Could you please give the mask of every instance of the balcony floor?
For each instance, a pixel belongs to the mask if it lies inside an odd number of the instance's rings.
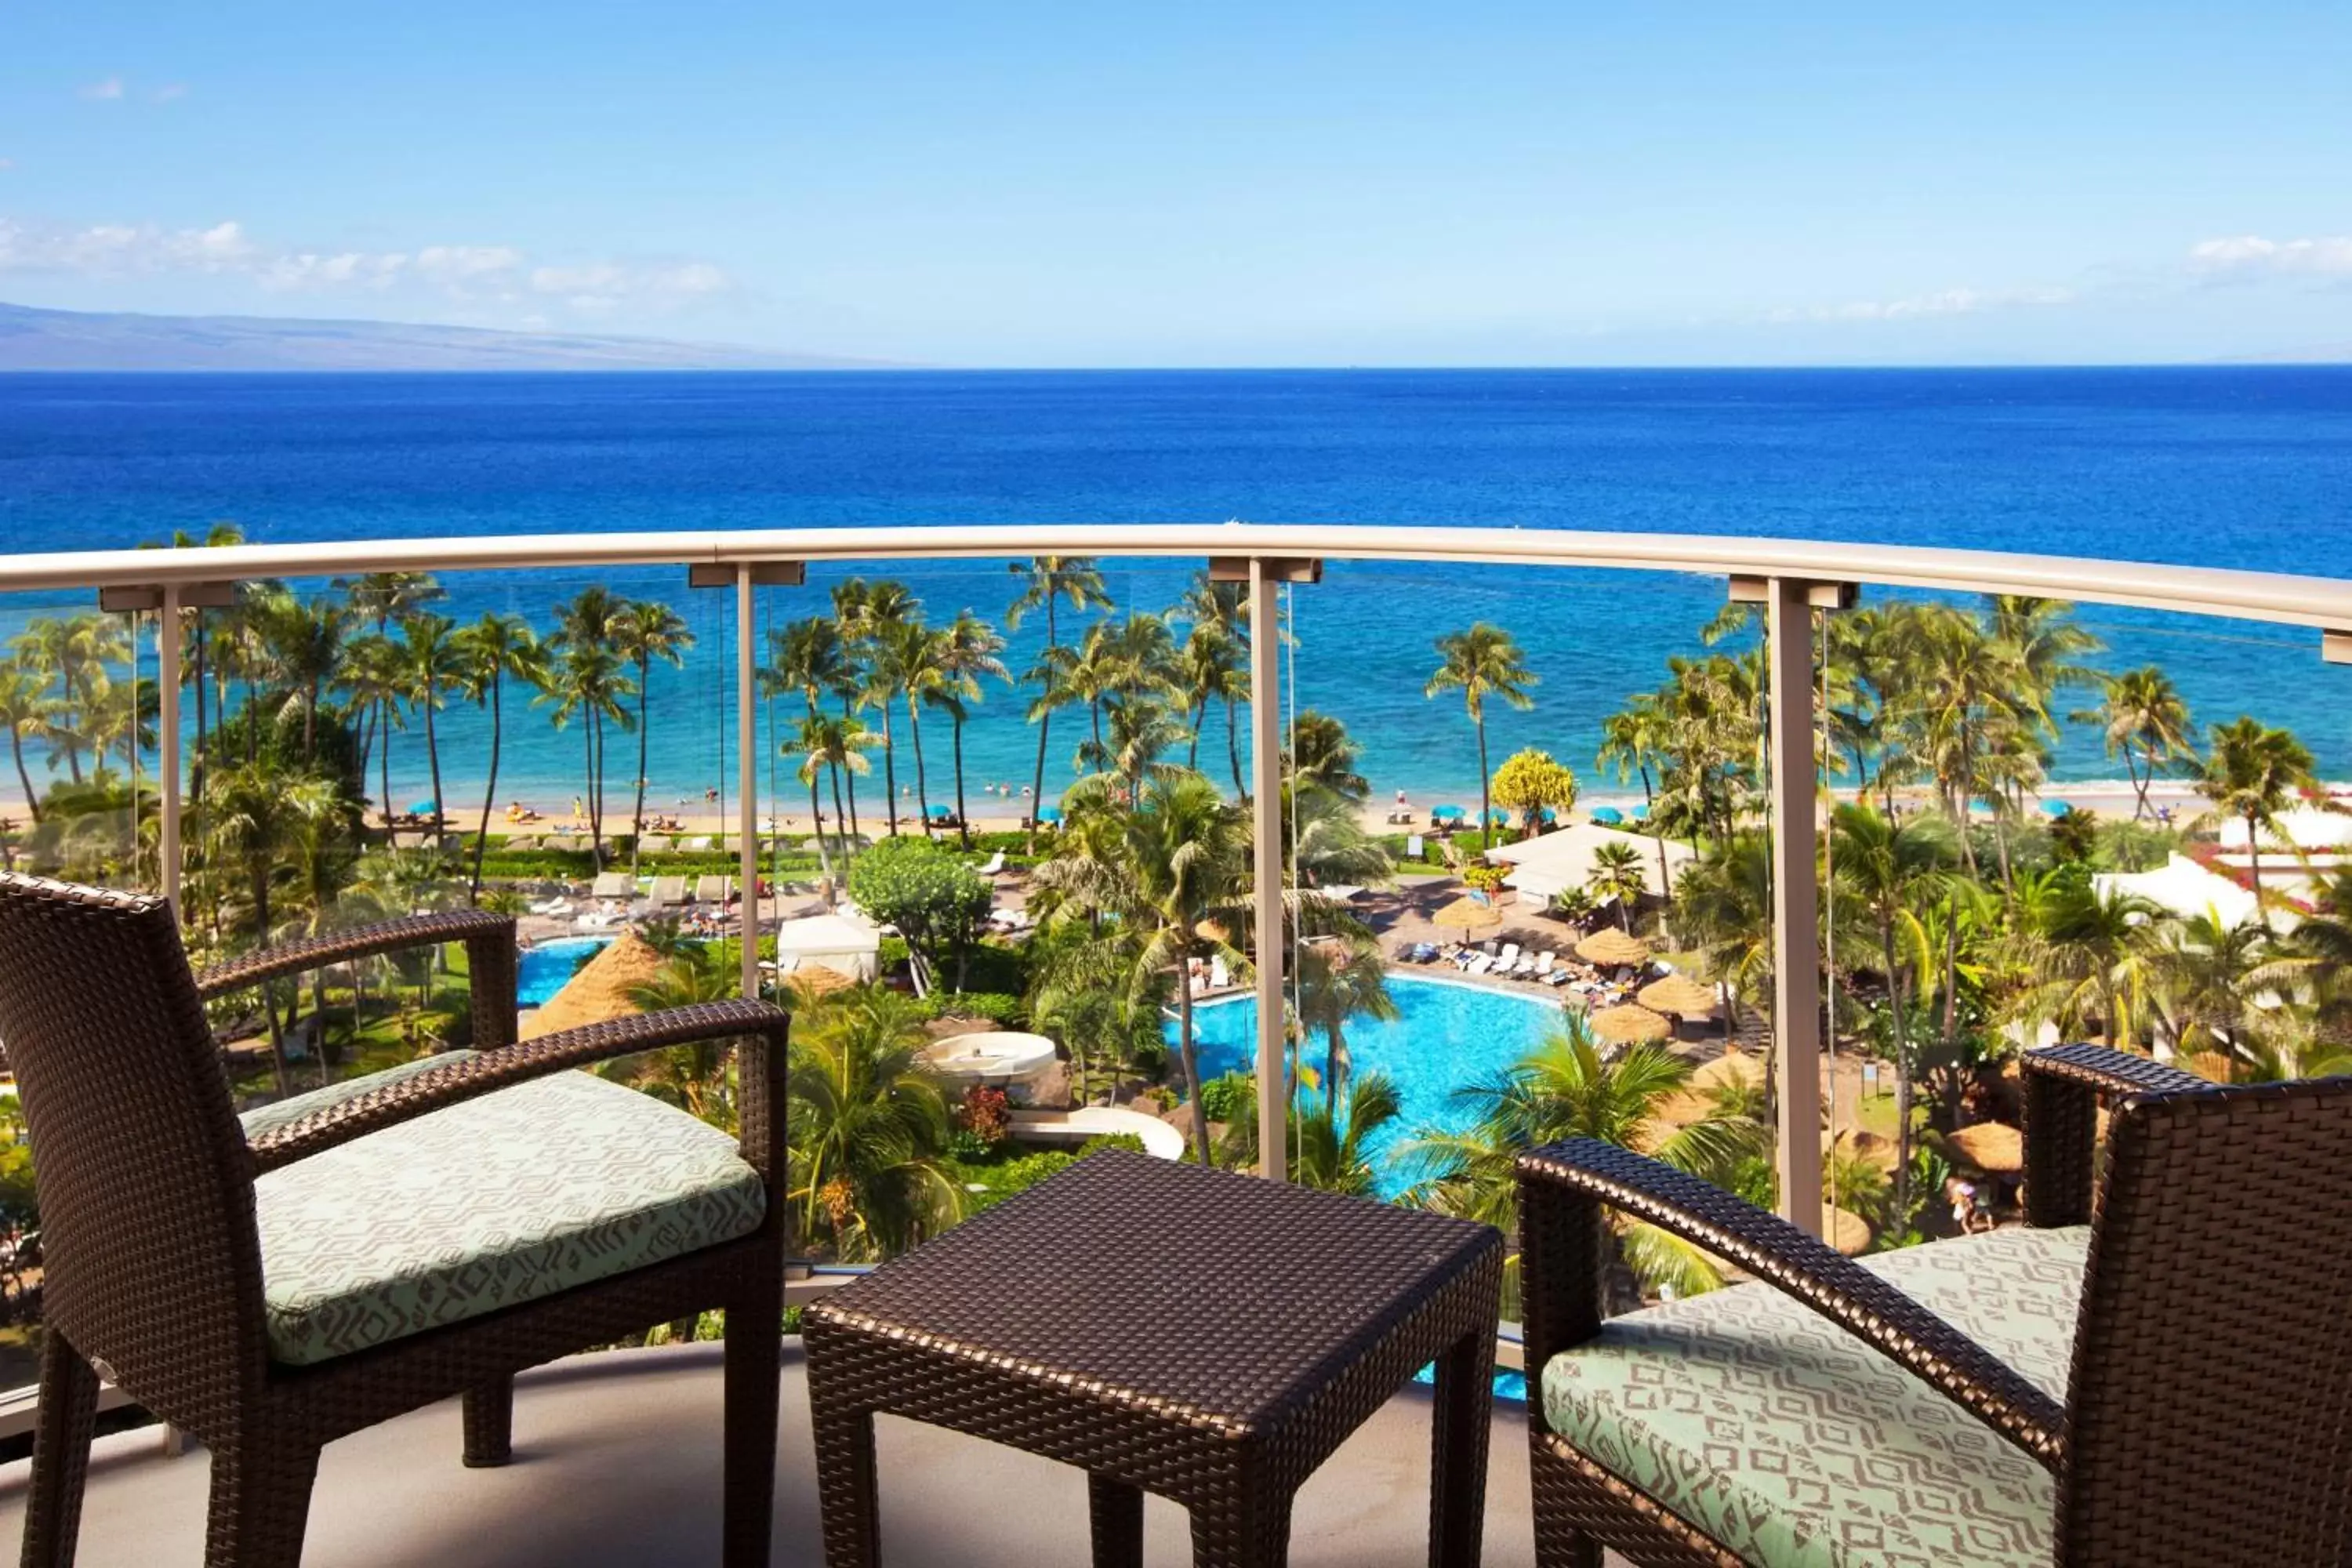
[[[354,1436],[328,1448],[313,1502],[306,1562],[344,1568],[384,1568],[430,1562],[437,1568],[665,1568],[717,1562],[719,1361],[716,1345],[583,1356],[527,1375],[519,1384],[516,1462],[499,1471],[467,1471],[458,1464],[459,1416],[454,1401]],[[885,1560],[889,1568],[1036,1568],[1088,1562],[1085,1488],[1080,1473],[977,1440],[887,1418],[879,1426]],[[1300,1492],[1291,1562],[1297,1568],[1403,1568],[1426,1563],[1428,1404],[1409,1391],[1375,1416]],[[172,1459],[152,1428],[100,1440],[81,1531],[83,1568],[171,1568],[200,1563],[207,1464],[200,1449]],[[774,1561],[779,1568],[814,1568],[820,1552],[804,1384],[795,1346],[787,1348]],[[1524,1427],[1516,1405],[1497,1408],[1492,1452],[1486,1563],[1498,1568],[1532,1563]],[[1182,1510],[1154,1499],[1147,1506],[1148,1561],[1154,1565],[1189,1563],[1189,1538]],[[0,1466],[0,1554],[16,1541],[29,1466]]]

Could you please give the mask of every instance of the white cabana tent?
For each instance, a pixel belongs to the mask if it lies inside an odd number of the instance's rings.
[[[2147,872],[2096,874],[2093,879],[2094,889],[2101,895],[2122,893],[2139,896],[2184,919],[2213,913],[2225,927],[2232,927],[2256,916],[2257,905],[2253,893],[2231,879],[2210,870],[2177,852],[2168,857],[2166,866]],[[2273,911],[2274,923],[2284,923],[2292,916],[2284,911]]]
[[[2325,811],[2309,807],[2299,807],[2279,814],[2275,828],[2266,826],[2261,831],[2262,847],[2265,853],[2287,849],[2352,851],[2352,811]],[[2245,820],[2232,816],[2217,824],[2217,838],[2224,849],[2244,853],[2250,842]]]
[[[1560,893],[1585,884],[1592,875],[1594,853],[1604,844],[1629,844],[1641,851],[1645,889],[1655,897],[1667,891],[1661,884],[1657,839],[1587,824],[1561,827],[1523,841],[1489,848],[1487,858],[1512,867],[1504,882],[1531,901],[1545,902]],[[1671,839],[1664,841],[1665,863],[1675,877],[1696,857],[1689,847]]]
[[[830,913],[784,921],[777,929],[777,969],[786,975],[806,965],[819,965],[859,982],[872,982],[877,974],[881,933],[875,926]]]

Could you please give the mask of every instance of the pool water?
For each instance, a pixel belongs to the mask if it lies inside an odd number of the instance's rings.
[[[1344,1032],[1355,1073],[1384,1072],[1395,1085],[1402,1112],[1396,1121],[1369,1141],[1381,1196],[1394,1197],[1409,1184],[1404,1173],[1382,1163],[1380,1157],[1424,1129],[1461,1131],[1475,1119],[1471,1112],[1448,1103],[1453,1090],[1495,1075],[1526,1055],[1560,1024],[1559,1002],[1392,971],[1387,984],[1401,1016],[1393,1021],[1354,1019]],[[1218,1001],[1195,1009],[1195,1038],[1202,1079],[1253,1069],[1255,1047],[1256,1007],[1255,996]],[[1301,1046],[1303,1062],[1321,1075],[1328,1041],[1318,1032]],[[1172,1017],[1164,1029],[1172,1052],[1178,1037]]]
[[[518,1000],[522,1008],[541,1007],[572,977],[583,959],[601,950],[612,941],[610,937],[562,939],[525,949],[520,953],[518,970]]]

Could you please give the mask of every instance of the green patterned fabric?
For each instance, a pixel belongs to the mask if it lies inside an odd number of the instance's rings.
[[[270,1353],[280,1362],[307,1365],[692,1252],[755,1231],[764,1216],[765,1189],[730,1136],[642,1093],[580,1072],[565,1072],[466,1101],[349,1142],[258,1178],[256,1188]],[[308,1097],[310,1110],[434,1064],[410,1064]],[[282,1122],[291,1101],[247,1114],[248,1131]]]
[[[1552,1431],[1762,1568],[2045,1568],[2051,1562],[2054,1479],[2041,1466],[1892,1361],[1769,1285],[1750,1283],[1610,1321],[1598,1340],[1553,1358],[1541,1375],[1543,1410]],[[2053,1230],[2010,1229],[1874,1256],[1861,1262],[1963,1331],[2051,1395],[2063,1401],[2089,1229]]]
[[[383,1070],[279,1100],[242,1112],[238,1118],[248,1139],[256,1138],[314,1112],[441,1066],[467,1058],[475,1054],[469,1050],[458,1050],[417,1058]]]

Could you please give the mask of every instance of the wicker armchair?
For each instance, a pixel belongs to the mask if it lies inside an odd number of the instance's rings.
[[[782,1289],[784,1014],[759,1002],[724,1002],[621,1019],[515,1045],[513,922],[476,912],[416,917],[257,954],[199,976],[190,971],[170,909],[160,900],[0,875],[0,1023],[37,1157],[47,1265],[41,1399],[22,1557],[28,1568],[67,1568],[72,1561],[100,1374],[211,1450],[208,1566],[291,1568],[299,1562],[310,1490],[323,1444],[412,1409],[462,1394],[465,1463],[498,1466],[509,1458],[512,1375],[533,1365],[708,1309],[726,1309],[724,1562],[731,1568],[765,1568],[772,1524]],[[208,996],[350,958],[463,941],[470,952],[477,1046],[251,1112],[236,1115],[201,1005]],[[713,1037],[740,1040],[740,1142],[656,1100],[569,1068]]]
[[[1605,1547],[1636,1564],[2018,1564],[2340,1565],[2352,1562],[2352,1342],[2343,1320],[2352,1291],[2352,1079],[2224,1088],[2103,1047],[2070,1046],[2026,1057],[2027,1226],[1853,1260],[1716,1188],[1617,1147],[1576,1139],[1519,1161],[1535,1524],[1540,1568],[1598,1568]],[[1701,1244],[1760,1281],[1603,1322],[1604,1206]],[[2112,1102],[2103,1174],[2094,1187],[2097,1100]]]

